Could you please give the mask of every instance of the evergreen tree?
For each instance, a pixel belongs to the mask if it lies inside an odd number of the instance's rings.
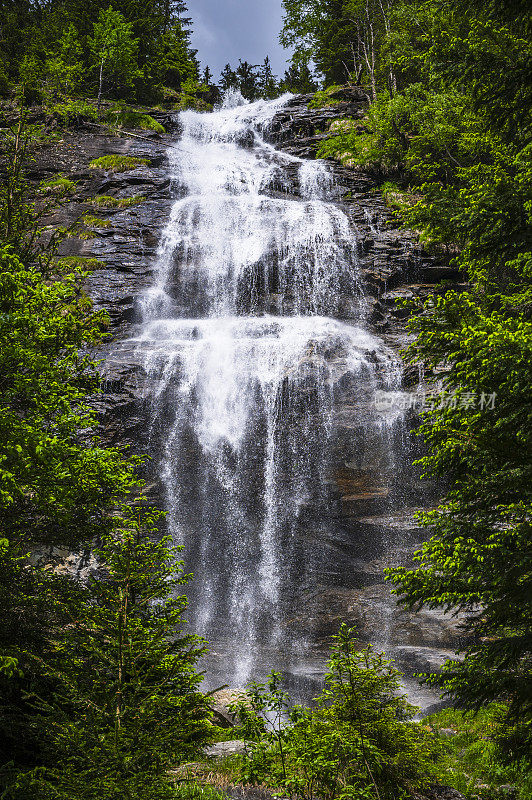
[[[221,92],[224,93],[233,88],[237,88],[238,84],[238,79],[235,71],[231,68],[230,64],[226,64],[224,68],[221,73],[220,78],[219,84]]]
[[[265,99],[273,99],[279,95],[279,86],[271,67],[270,61],[267,55],[259,70],[257,85],[257,89],[259,96]]]
[[[122,526],[104,538],[96,554],[100,564],[100,574],[91,577],[86,587],[74,586],[60,598],[48,597],[54,603],[56,616],[66,624],[55,635],[44,658],[46,676],[52,688],[48,697],[34,697],[35,723],[48,734],[43,753],[44,768],[21,774],[6,797],[30,791],[33,798],[48,797],[69,800],[111,800],[124,797],[173,797],[167,774],[169,768],[191,759],[209,735],[207,700],[197,689],[201,678],[194,667],[203,650],[201,641],[192,634],[184,634],[182,615],[188,601],[178,592],[187,579],[168,540],[160,538],[155,526],[157,515],[149,510],[124,508]]]
[[[291,64],[285,72],[280,88],[283,91],[299,94],[315,93],[318,88],[318,84],[314,79],[309,67],[306,63],[299,66]]]
[[[237,85],[239,90],[246,99],[253,101],[259,97],[259,79],[256,70],[259,68],[245,61],[240,60],[236,71]]]
[[[437,746],[424,727],[411,721],[415,710],[400,692],[400,674],[385,657],[370,646],[361,651],[356,648],[354,632],[343,625],[334,638],[323,689],[313,708],[294,706],[281,687],[281,675],[272,671],[265,684],[249,683],[245,694],[233,706],[247,744],[242,777],[246,783],[266,785],[276,793],[282,792],[297,798],[362,798],[369,800],[390,800],[411,796],[428,783],[434,775],[434,762],[437,757]]]

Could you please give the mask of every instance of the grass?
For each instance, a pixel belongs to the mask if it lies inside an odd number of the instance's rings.
[[[423,723],[440,736],[444,757],[441,776],[443,784],[452,786],[471,800],[504,800],[513,796],[521,800],[532,800],[532,770],[523,762],[507,765],[503,763],[496,740],[501,731],[504,731],[504,724],[500,722],[505,706],[495,703],[480,710],[477,715],[467,714],[458,710],[449,708],[426,718]],[[511,787],[515,787],[515,794]]]
[[[112,172],[123,172],[130,171],[149,164],[149,160],[139,158],[121,155],[106,155],[93,160],[89,165],[89,169],[100,169]]]
[[[173,778],[179,783],[195,783],[201,786],[209,786],[222,791],[226,786],[241,783],[241,768],[243,761],[242,756],[234,755],[222,758],[207,759],[182,765],[172,772]]]
[[[193,781],[188,782],[178,783],[174,789],[175,797],[181,800],[227,800],[227,795],[221,791],[212,786],[199,784]]]
[[[127,208],[131,206],[136,205],[142,202],[146,199],[145,196],[139,195],[123,198],[117,198],[112,196],[102,195],[98,195],[90,200],[90,203],[98,208]]]

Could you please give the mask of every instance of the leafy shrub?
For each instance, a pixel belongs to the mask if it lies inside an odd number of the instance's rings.
[[[310,800],[315,797],[348,800],[396,800],[407,797],[435,779],[439,749],[437,740],[430,731],[412,720],[415,710],[399,692],[401,675],[383,655],[369,646],[360,652],[356,650],[353,630],[343,625],[334,640],[323,691],[314,710],[298,706],[290,708],[290,698],[281,690],[281,676],[273,671],[265,684],[252,682],[243,696],[232,707],[247,745],[247,755],[241,768],[244,781],[263,784],[294,797]]]
[[[52,116],[57,119],[60,123],[66,127],[88,121],[96,121],[98,117],[97,109],[86,100],[78,99],[71,99],[64,102],[58,103],[52,106],[51,111]]]
[[[101,169],[113,172],[124,172],[136,169],[137,168],[149,164],[149,160],[134,157],[119,155],[107,155],[97,158],[90,162],[89,167],[91,169]]]
[[[9,82],[7,73],[3,65],[0,65],[0,97],[7,97],[9,93]]]
[[[108,122],[117,127],[134,128],[145,130],[151,130],[160,133],[165,133],[165,128],[149,114],[129,108],[125,105],[118,104],[114,108],[107,112],[106,118]]]

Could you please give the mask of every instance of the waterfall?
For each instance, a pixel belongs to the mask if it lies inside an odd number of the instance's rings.
[[[135,344],[144,368],[150,440],[158,475],[163,487],[169,529],[176,543],[183,544],[186,566],[195,576],[190,588],[190,627],[208,638],[214,655],[207,677],[237,686],[273,667],[297,671],[312,643],[314,589],[321,577],[335,568],[329,543],[331,510],[339,503],[334,474],[341,431],[352,430],[356,461],[369,451],[384,469],[392,469],[396,411],[378,412],[373,401],[377,390],[399,391],[401,374],[395,355],[366,328],[367,307],[359,270],[357,233],[338,201],[336,188],[325,163],[304,161],[278,151],[263,138],[266,127],[288,97],[248,104],[232,96],[221,109],[209,114],[188,111],[180,113],[181,134],[169,152],[175,199],[159,248],[154,284],[141,299],[142,323]]]

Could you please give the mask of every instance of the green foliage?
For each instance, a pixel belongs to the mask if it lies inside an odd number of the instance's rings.
[[[446,479],[450,487],[444,502],[435,510],[420,517],[433,536],[416,555],[416,567],[393,570],[390,575],[403,602],[414,608],[424,606],[464,612],[463,659],[449,661],[440,675],[429,678],[462,706],[477,709],[490,700],[508,700],[508,724],[512,726],[506,746],[510,759],[530,758],[532,711],[532,671],[531,496],[532,461],[530,379],[532,364],[530,310],[531,306],[532,178],[530,83],[524,76],[532,62],[532,44],[518,24],[496,10],[465,16],[463,4],[453,12],[438,9],[429,2],[406,3],[427,25],[434,37],[418,39],[411,30],[411,48],[390,54],[412,80],[399,94],[381,93],[370,107],[364,123],[331,138],[321,150],[321,156],[334,155],[394,176],[397,187],[384,193],[394,199],[402,223],[419,230],[421,239],[435,250],[450,255],[469,283],[469,292],[450,291],[419,306],[410,326],[416,338],[408,353],[412,362],[424,362],[428,377],[435,375],[451,401],[425,414],[421,430],[428,452],[421,462],[427,475]]]
[[[295,64],[291,63],[285,72],[284,77],[281,81],[279,90],[283,92],[300,93],[304,94],[316,92],[318,85],[313,76],[308,64]]]
[[[170,796],[167,769],[190,758],[209,735],[206,698],[196,690],[201,679],[194,666],[203,651],[202,642],[194,635],[182,633],[182,615],[188,603],[180,591],[186,580],[175,549],[156,533],[157,512],[125,507],[122,525],[104,539],[96,553],[105,574],[90,579],[87,587],[74,587],[70,596],[55,601],[57,617],[70,621],[55,637],[46,660],[46,673],[54,689],[50,699],[35,698],[37,722],[48,731],[47,751],[60,763],[20,778],[18,789],[29,783],[35,792],[53,791],[55,797],[111,800],[117,797]]]
[[[5,165],[5,176],[0,189],[0,240],[13,248],[14,253],[24,261],[33,262],[43,273],[47,269],[60,243],[69,236],[75,226],[61,227],[51,230],[45,223],[48,216],[70,200],[74,187],[73,183],[61,177],[43,182],[37,192],[32,191],[26,176],[29,165],[33,163],[40,147],[48,141],[41,127],[25,124],[24,112],[21,112],[18,123],[12,127],[3,128],[0,133],[0,149]]]
[[[224,800],[227,796],[223,791],[219,790],[212,786],[200,784],[192,781],[187,781],[176,786],[174,797],[178,800]]]
[[[233,70],[230,64],[226,64],[220,76],[220,89],[223,94],[231,89],[237,89],[248,101],[254,101],[260,98],[265,99],[273,99],[279,96],[282,90],[281,85],[273,73],[269,59],[267,56],[262,65],[253,65],[246,61],[240,60],[237,69]]]
[[[509,758],[530,757],[532,713],[531,542],[531,410],[530,397],[531,351],[532,176],[530,72],[532,47],[527,26],[493,5],[490,10],[459,3],[451,10],[423,0],[394,4],[392,18],[396,20],[382,41],[378,63],[390,65],[401,89],[376,92],[365,119],[337,131],[322,145],[319,155],[369,167],[383,179],[394,178],[382,190],[403,224],[416,229],[425,245],[453,260],[469,284],[469,291],[451,291],[420,304],[409,328],[416,338],[408,353],[412,363],[424,362],[427,377],[437,380],[451,401],[425,414],[421,430],[428,452],[421,462],[426,475],[446,479],[450,488],[440,507],[420,518],[433,536],[416,555],[416,567],[393,570],[390,576],[403,602],[414,608],[424,606],[464,612],[463,659],[449,661],[440,675],[429,678],[462,706],[477,709],[490,700],[508,700],[510,735],[506,744]],[[495,409],[486,408],[488,398],[495,402]]]
[[[97,376],[89,358],[79,355],[79,348],[98,341],[106,317],[101,313],[94,313],[80,286],[84,274],[79,271],[64,274],[61,280],[48,282],[36,268],[25,267],[8,247],[0,251],[0,282],[2,298],[0,324],[3,344],[0,359],[3,377],[1,399],[3,411],[1,424],[2,458],[0,473],[0,504],[4,524],[14,540],[62,543],[76,543],[113,524],[106,517],[106,509],[123,493],[135,485],[130,466],[125,466],[118,451],[104,450],[88,441],[82,443],[76,439],[77,430],[91,430],[95,423],[94,413],[84,403],[84,396],[97,387]]]
[[[100,102],[106,83],[116,92],[123,88],[131,87],[135,79],[140,76],[137,59],[139,46],[139,40],[133,37],[133,23],[127,22],[124,16],[110,5],[106,10],[101,10],[98,19],[94,24],[94,35],[88,39],[88,45],[94,65],[98,72],[99,76],[98,102]]]
[[[96,258],[77,256],[64,256],[56,258],[56,263],[60,273],[64,273],[67,270],[74,270],[79,269],[86,273],[90,270],[104,268],[105,264]]]
[[[24,56],[19,69],[19,75],[22,86],[23,95],[26,103],[31,104],[39,102],[43,99],[44,79],[44,66],[34,54],[28,54]]]
[[[136,128],[144,130],[151,130],[160,133],[165,133],[164,127],[151,116],[149,114],[129,108],[127,106],[118,104],[115,108],[109,110],[106,114],[106,120],[117,128]]]
[[[76,28],[71,23],[64,31],[60,39],[54,54],[46,60],[45,67],[47,78],[52,90],[55,94],[70,95],[76,92],[81,85],[84,68],[83,63],[83,51]]]
[[[281,676],[273,671],[265,684],[253,683],[248,685],[246,694],[232,707],[247,745],[247,755],[242,768],[243,779],[248,782],[264,784],[277,791],[306,800],[316,797],[384,800],[410,796],[412,791],[421,789],[434,778],[438,749],[435,739],[420,725],[411,721],[415,710],[400,693],[400,674],[383,655],[370,646],[357,652],[353,631],[343,625],[334,640],[323,692],[317,700],[316,708],[290,707],[290,698],[281,690]]]
[[[509,734],[505,722],[506,710],[505,706],[498,704],[492,704],[480,710],[478,714],[466,714],[454,709],[446,709],[425,719],[424,723],[440,736],[443,754],[442,773],[445,777],[445,781],[469,798],[476,796],[486,800],[502,800],[512,795],[508,788],[516,787],[518,800],[529,800],[532,796],[532,776],[527,764],[522,761],[508,764],[499,742]]]
[[[319,76],[323,78],[325,86],[353,81],[367,88],[374,99],[379,89],[386,88],[395,92],[398,77],[387,53],[391,42],[399,36],[402,29],[401,12],[408,3],[401,0],[311,0],[307,3],[300,0],[283,0],[284,16],[280,40],[284,46],[292,49],[291,66],[298,68],[314,66]]]
[[[0,82],[0,94],[7,94],[10,84],[23,84],[26,103],[44,102],[48,106],[74,98],[91,96],[98,87],[100,96],[122,97],[133,102],[154,103],[164,95],[164,87],[178,91],[188,78],[198,78],[199,70],[196,54],[190,43],[190,21],[187,17],[185,4],[180,0],[116,0],[110,5],[108,0],[51,0],[45,4],[4,0],[2,7],[2,36],[0,42],[0,64],[5,65]]]
[[[63,102],[52,104],[50,107],[50,113],[59,121],[62,126],[67,127],[89,121],[98,121],[98,112],[95,106],[91,103],[85,100],[79,99],[71,99]]]
[[[127,172],[149,164],[149,160],[129,156],[117,155],[106,155],[93,160],[89,164],[89,169],[100,169],[111,172]]]
[[[197,691],[201,677],[195,668],[204,646],[195,636],[183,633],[182,615],[187,603],[179,588],[187,581],[176,553],[158,531],[159,513],[144,507],[137,469],[142,459],[126,457],[120,450],[103,446],[97,435],[97,411],[89,401],[99,390],[98,366],[87,353],[101,341],[107,315],[94,311],[82,288],[88,263],[80,257],[59,257],[53,236],[43,239],[36,222],[37,204],[45,215],[61,198],[67,201],[76,185],[60,176],[41,184],[37,202],[28,204],[25,176],[34,133],[21,123],[7,136],[6,185],[0,208],[4,234],[12,241],[0,247],[0,531],[0,602],[3,608],[0,635],[0,736],[4,758],[0,774],[1,797],[22,800],[117,800],[122,797],[157,799],[175,796],[166,771],[189,757],[212,732],[205,697]],[[95,545],[96,558],[88,584],[66,577],[59,564],[66,555]]]
[[[338,85],[332,85],[326,89],[316,91],[308,106],[317,109],[326,107],[334,104],[335,100],[334,96],[342,87]]]

